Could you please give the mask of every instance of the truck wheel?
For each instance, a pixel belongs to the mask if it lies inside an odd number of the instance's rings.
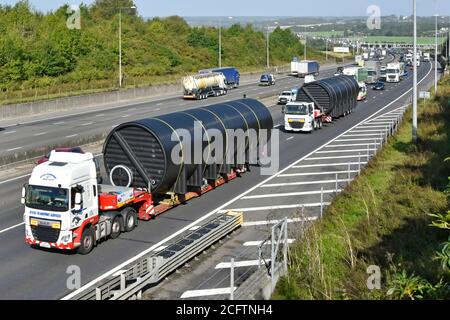
[[[94,230],[92,226],[88,228],[84,229],[82,235],[81,240],[81,244],[77,251],[79,253],[83,255],[85,255],[91,252],[94,246],[95,242],[95,237]]]
[[[126,209],[125,218],[125,224],[124,228],[126,232],[130,232],[131,231],[136,227],[137,221],[137,214],[135,210],[131,208],[130,207],[127,211]]]
[[[123,221],[121,216],[119,215],[118,215],[114,217],[111,227],[111,231],[110,238],[113,239],[117,238],[120,234],[122,232],[123,226]]]

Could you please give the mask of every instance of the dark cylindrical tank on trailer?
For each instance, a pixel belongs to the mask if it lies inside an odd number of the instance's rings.
[[[344,75],[340,75],[338,76],[322,79],[305,84],[298,92],[296,100],[303,102],[314,102],[317,106],[321,108],[324,113],[333,117],[333,118],[337,118],[350,112],[357,104],[357,98],[359,91],[359,86],[357,81],[352,77]]]
[[[270,138],[270,131],[273,127],[273,120],[268,108],[258,101],[253,99],[242,99],[234,101],[227,102],[124,123],[114,128],[106,138],[103,148],[105,169],[112,183],[119,186],[131,186],[139,188],[146,188],[150,185],[152,193],[163,194],[169,192],[180,194],[186,193],[189,187],[199,188],[203,185],[205,180],[215,180],[221,174],[229,174],[231,170],[249,162],[249,156],[251,148],[257,148],[261,142],[267,142]],[[267,129],[267,141],[261,141],[261,129]],[[238,130],[242,131],[244,139],[236,139],[234,134]],[[244,158],[238,152],[244,150]],[[218,137],[222,137],[219,142]]]

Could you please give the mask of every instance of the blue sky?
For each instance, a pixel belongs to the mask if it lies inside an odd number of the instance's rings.
[[[369,5],[379,5],[382,15],[396,14],[401,15],[410,15],[412,11],[412,0],[294,0],[228,0],[224,1],[198,0],[135,0],[140,15],[145,17],[174,15],[187,16],[364,16]],[[427,16],[435,14],[434,1],[437,1],[438,15],[450,15],[450,5],[449,0],[417,0],[418,6],[418,15]],[[64,4],[78,4],[82,2],[90,5],[94,0],[29,0],[36,9],[44,12],[55,9]],[[15,4],[16,0],[0,0],[0,4]],[[220,11],[212,4],[221,2]]]

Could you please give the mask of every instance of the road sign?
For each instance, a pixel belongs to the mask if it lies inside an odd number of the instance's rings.
[[[333,50],[336,53],[349,53],[350,51],[349,47],[334,47]]]
[[[430,96],[430,92],[426,91],[420,91],[419,94],[419,98],[426,99],[430,99],[431,95]]]

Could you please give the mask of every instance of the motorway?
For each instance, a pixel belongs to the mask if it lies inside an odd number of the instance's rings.
[[[161,245],[164,239],[248,190],[268,177],[260,175],[257,168],[239,179],[211,192],[205,197],[198,198],[187,204],[180,206],[149,222],[141,223],[136,230],[117,239],[100,243],[92,253],[86,256],[81,255],[30,249],[23,241],[22,211],[19,200],[20,188],[28,177],[23,177],[0,184],[1,207],[0,212],[0,238],[4,244],[0,250],[2,261],[0,272],[0,299],[55,299],[60,298],[69,292],[66,286],[66,280],[69,275],[65,273],[69,266],[76,265],[80,267],[83,285],[102,275],[120,270],[120,264],[145,250],[150,250]],[[374,93],[370,91],[368,101],[360,103],[354,113],[348,117],[339,120],[325,129],[310,135],[295,135],[281,131],[279,144],[280,152],[280,169],[287,166],[374,113],[389,102],[394,100],[411,88],[411,76],[406,80],[397,85],[388,84],[385,92]],[[91,130],[100,130],[100,120],[103,130],[124,121],[145,116],[157,114],[158,110],[153,110],[159,102],[154,102],[146,111],[139,109],[147,106],[118,108],[115,116],[106,121],[104,117],[84,114],[63,120],[66,125],[61,132],[53,133],[51,139],[56,133],[61,138],[63,130],[70,130],[69,122],[80,130],[75,122],[84,121],[96,122]],[[268,90],[279,91],[299,83],[297,79],[287,78],[278,80],[277,86],[272,88],[260,88],[255,85],[242,88],[250,98]],[[34,127],[34,129],[41,130],[39,126],[58,127],[51,120],[24,125],[23,129]],[[276,125],[282,124],[282,116],[279,107],[273,107],[271,111]],[[218,102],[217,98],[201,102],[186,102],[185,108]],[[419,70],[419,80],[429,74],[430,65],[425,63]],[[37,131],[27,131],[23,139],[29,138],[34,143],[38,143],[34,135]],[[244,91],[237,91],[223,98],[230,99],[240,97]],[[164,112],[175,111],[180,102],[175,99],[173,109],[167,110],[164,106]],[[89,131],[89,126],[85,126],[83,133]],[[45,134],[38,140],[44,140]],[[253,94],[249,89],[256,89]],[[130,114],[126,117],[118,116]],[[45,143],[50,143],[47,138]],[[100,118],[97,124],[96,118]],[[135,107],[138,109],[128,110]]]
[[[200,101],[190,100],[183,100],[180,96],[156,99],[146,102],[134,103],[112,108],[110,106],[77,112],[64,111],[59,114],[48,116],[38,115],[34,118],[9,120],[0,121],[0,127],[6,128],[0,134],[0,157],[11,155],[28,151],[62,144],[66,141],[71,141],[107,133],[114,127],[124,122],[150,117],[191,108],[239,99],[245,94],[250,98],[261,98],[277,94],[282,90],[301,85],[303,80],[298,78],[284,76],[277,79],[276,85],[268,87],[257,86],[257,82],[242,85],[236,89],[229,91],[227,95]],[[322,68],[321,76],[332,76],[337,67]]]

